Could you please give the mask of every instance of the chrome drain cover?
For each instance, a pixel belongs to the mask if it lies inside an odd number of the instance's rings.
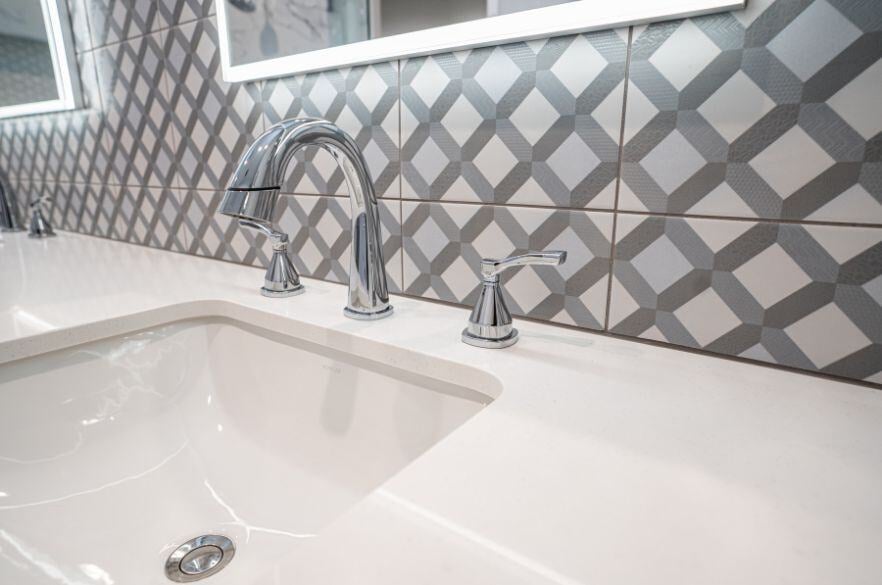
[[[170,555],[165,564],[165,573],[168,579],[177,582],[191,582],[208,577],[220,571],[231,561],[235,554],[235,548],[233,543],[229,538],[219,535],[204,535],[193,539],[181,545]]]

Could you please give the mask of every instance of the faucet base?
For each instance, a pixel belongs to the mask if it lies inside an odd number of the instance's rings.
[[[462,331],[462,341],[466,344],[481,348],[492,349],[502,349],[514,345],[518,340],[518,333],[517,329],[512,329],[510,333],[504,337],[495,339],[480,337],[473,334],[467,328]]]
[[[348,307],[344,308],[344,315],[352,319],[366,321],[378,320],[390,316],[393,312],[393,305],[388,305],[387,307],[379,311],[370,313],[359,312]]]
[[[304,287],[301,283],[296,286],[285,290],[273,290],[263,287],[260,290],[263,296],[271,298],[282,298],[294,296],[301,294],[305,291]]]

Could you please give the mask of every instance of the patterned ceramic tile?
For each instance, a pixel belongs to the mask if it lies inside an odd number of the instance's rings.
[[[91,37],[91,46],[95,48],[149,34],[174,25],[187,22],[214,14],[214,0],[68,0],[76,36],[81,34],[76,29],[80,27],[80,13],[87,12]],[[80,3],[85,3],[86,12],[80,7]],[[77,42],[78,50],[87,50],[79,48],[82,41]]]
[[[397,63],[393,62],[296,76],[267,82],[263,91],[263,104],[267,128],[283,119],[295,117],[314,117],[325,118],[338,125],[353,137],[364,153],[378,197],[399,197],[399,112]],[[296,155],[298,164],[292,166],[282,191],[288,193],[346,195],[344,176],[328,153],[315,148]]]
[[[100,237],[112,237],[118,198],[114,187],[69,183],[44,183],[35,181],[22,186],[22,192],[29,198],[42,195],[47,202],[45,208],[47,217],[54,228],[72,231]]]
[[[167,98],[167,65],[163,55],[163,33],[157,33],[98,49],[96,61],[102,102],[106,113],[105,122],[110,151],[110,167],[106,183],[136,186],[150,185],[171,186],[177,138],[173,130],[170,102]]]
[[[623,104],[627,31],[608,31],[457,52],[407,60],[402,67],[402,192],[405,197],[577,207],[613,208]]]
[[[350,245],[351,239],[348,199],[340,197],[310,196],[282,196],[277,206],[274,220],[279,229],[289,234],[292,260],[301,275],[337,282],[348,282]],[[217,212],[223,193],[191,190],[186,195],[184,206],[184,226],[190,242],[188,253],[265,267],[271,253],[266,238],[253,230],[240,228],[236,222]],[[387,271],[390,292],[400,291],[401,273],[399,201],[381,201],[380,212],[384,242],[383,249]]]
[[[595,329],[601,329],[606,306],[610,249],[613,218],[609,213],[444,203],[419,203],[402,201],[405,293],[471,305],[476,301],[480,285],[480,260],[486,257],[503,257],[528,251],[565,250],[569,254],[566,263],[558,267],[541,266],[515,268],[502,277],[512,313]]]
[[[98,183],[107,176],[109,166],[109,151],[104,132],[104,119],[95,68],[95,52],[86,52],[78,55],[79,74],[83,93],[83,108],[73,111],[26,118],[25,131],[36,136],[35,154],[31,155],[28,175],[48,182],[83,182]]]
[[[226,216],[217,213],[222,197],[222,193],[213,191],[199,191],[191,189],[184,192],[183,205],[183,228],[188,246],[187,253],[260,267],[265,267],[269,260],[269,246],[265,237],[253,230],[240,228],[237,222]]]
[[[187,249],[183,227],[182,198],[178,190],[158,187],[142,187],[112,186],[108,188],[114,202],[114,208],[110,238],[131,243],[183,252]]]
[[[882,370],[882,229],[628,215],[621,215],[618,220],[609,328],[612,332],[866,380]]]
[[[170,100],[175,131],[180,140],[176,150],[177,186],[213,190],[224,189],[240,157],[263,130],[260,106],[260,90],[256,83],[225,83],[222,78],[217,32],[214,20],[209,18],[172,28],[166,34],[164,52],[168,61]]]
[[[635,30],[628,92],[620,206],[627,210],[751,217],[882,223],[882,113],[874,97],[882,85],[882,19],[866,0],[808,1],[752,0],[748,11],[657,24]]]
[[[165,2],[156,0],[85,0],[88,11],[89,22],[93,47],[101,47],[105,45],[135,38],[158,30],[168,25],[162,8]]]

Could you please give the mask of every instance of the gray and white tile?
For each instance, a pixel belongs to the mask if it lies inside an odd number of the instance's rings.
[[[167,64],[163,54],[163,33],[159,32],[98,49],[96,60],[98,76],[105,116],[105,127],[110,155],[110,170],[105,183],[135,186],[172,186],[175,149],[178,139],[174,132],[167,91]]]
[[[532,41],[410,59],[402,63],[402,196],[432,200],[484,202],[612,209],[614,202],[623,103],[628,31],[618,30]]]
[[[399,110],[397,61],[309,74],[267,81],[263,90],[263,105],[266,128],[286,118],[307,117],[324,118],[336,124],[351,136],[362,150],[379,197],[399,197]],[[345,179],[330,154],[317,148],[307,148],[304,152],[298,153],[282,188],[285,193],[335,195],[346,195]]]
[[[475,303],[480,287],[480,263],[482,258],[495,257],[500,258],[529,251],[564,250],[569,254],[566,263],[558,267],[540,266],[521,267],[508,271],[502,278],[511,309],[514,314],[596,329],[602,329],[606,305],[613,217],[610,213],[447,203],[402,201],[405,293],[469,305]]]
[[[620,205],[625,210],[795,220],[802,219],[841,222],[882,223],[882,171],[879,144],[882,139],[882,117],[872,97],[882,82],[882,46],[875,40],[881,32],[879,18],[868,18],[869,4],[861,0],[792,2],[752,0],[749,10],[657,24],[635,29],[626,112]]]
[[[172,28],[165,33],[164,52],[168,67],[168,101],[173,112],[172,119],[175,132],[179,139],[175,152],[175,184],[183,189],[195,188],[213,190],[225,188],[241,156],[263,130],[260,103],[260,91],[257,83],[226,83],[222,77],[217,29],[214,19],[202,19],[197,21]]]
[[[622,214],[618,218],[609,324],[612,332],[832,374],[868,380],[882,372],[882,229],[636,215]]]

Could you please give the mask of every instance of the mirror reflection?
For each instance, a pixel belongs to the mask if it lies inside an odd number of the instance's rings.
[[[234,66],[377,38],[566,3],[575,0],[224,0],[227,5],[227,19],[230,44],[230,62]]]
[[[52,57],[43,13],[42,2],[35,0],[0,0],[0,107],[12,106],[58,99],[59,95],[52,61]]]

